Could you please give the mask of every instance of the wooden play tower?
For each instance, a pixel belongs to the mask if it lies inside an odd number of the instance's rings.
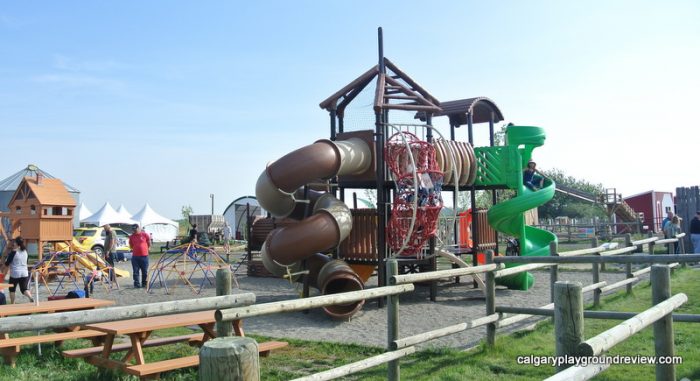
[[[68,243],[72,240],[73,222],[73,217],[76,201],[70,194],[60,179],[44,178],[40,173],[33,177],[25,177],[20,183],[9,203],[9,211],[1,214],[2,217],[7,217],[10,221],[11,230],[9,236],[14,237],[20,236],[29,244],[36,244],[38,258],[42,259],[44,244]]]

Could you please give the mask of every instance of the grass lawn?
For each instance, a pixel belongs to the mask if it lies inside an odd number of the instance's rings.
[[[555,373],[554,367],[546,365],[538,367],[516,364],[516,357],[524,355],[551,356],[554,352],[554,325],[546,321],[539,324],[535,330],[498,337],[495,348],[480,346],[470,351],[463,351],[441,348],[428,349],[401,360],[402,380],[540,380]],[[291,346],[275,351],[269,358],[261,358],[261,380],[286,380],[339,366],[384,352],[382,348],[296,340],[288,340]],[[119,372],[99,370],[81,360],[63,359],[59,350],[49,345],[43,345],[44,353],[40,358],[35,347],[25,349],[19,357],[16,368],[0,367],[0,380],[134,380],[135,378]],[[683,357],[684,363],[676,367],[678,378],[700,379],[700,327],[691,323],[674,323],[676,354]],[[700,314],[700,270],[681,269],[672,276],[672,293],[686,292],[690,300],[677,312]],[[641,311],[651,306],[651,289],[647,282],[634,287],[634,296],[626,297],[623,292],[604,299],[601,309],[619,311]],[[654,356],[653,329],[649,327],[613,349],[609,354]],[[595,379],[600,380],[643,380],[654,379],[654,366],[614,365]],[[187,355],[196,354],[196,350],[183,343],[164,347],[144,349],[147,362]],[[586,319],[585,337],[589,338],[615,325],[620,321]],[[381,366],[345,379],[351,380],[385,380],[387,367]],[[196,368],[162,374],[164,380],[196,380]],[[66,349],[84,346],[86,342],[71,341],[65,344]],[[161,334],[170,335],[189,333],[188,329],[175,329]],[[263,342],[269,338],[254,337]]]

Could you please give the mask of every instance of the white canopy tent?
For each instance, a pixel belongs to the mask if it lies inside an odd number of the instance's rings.
[[[85,219],[93,214],[84,203],[81,202],[81,203],[78,208],[78,214],[77,212],[78,217],[78,221],[81,221]]]
[[[122,203],[116,211],[120,218],[127,219],[133,219],[132,216],[132,214],[127,210],[123,204]]]
[[[145,232],[150,234],[154,242],[165,242],[170,241],[176,238],[178,233],[179,223],[162,216],[153,210],[147,202],[142,209],[131,217],[142,227]]]
[[[133,219],[121,216],[107,201],[98,211],[86,218],[80,220],[80,222],[87,225],[102,226],[106,224],[132,224],[136,223]]]

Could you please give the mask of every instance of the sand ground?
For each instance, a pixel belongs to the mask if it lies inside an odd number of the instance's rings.
[[[376,301],[368,301],[362,310],[349,320],[341,321],[331,319],[318,309],[306,313],[298,312],[278,314],[247,319],[244,323],[246,333],[275,337],[320,340],[378,346],[386,346],[387,335],[386,320],[387,312],[385,308],[379,308]],[[418,285],[414,292],[401,295],[400,300],[400,338],[484,316],[485,306],[482,291],[472,288],[472,282],[464,277],[462,283],[457,284],[452,281],[439,283],[437,302],[429,302],[429,287]],[[107,291],[103,284],[96,283],[92,297],[115,300],[118,305],[126,305],[195,298],[215,295],[215,287],[199,273],[191,279],[197,290],[201,285],[201,292],[197,293],[183,283],[174,278],[169,281],[168,293],[164,287],[154,287],[149,294],[143,289],[134,289],[131,279],[119,278],[120,288]],[[239,287],[233,292],[254,292],[258,303],[298,298],[302,287],[282,279],[249,277],[244,264],[237,272]],[[534,271],[535,286],[527,292],[509,290],[504,288],[497,288],[497,305],[524,306],[541,306],[549,303],[550,294],[549,281],[549,271]],[[485,336],[485,328],[481,327],[432,341],[424,345],[468,348],[477,344]],[[578,281],[584,285],[591,284],[591,273],[586,271],[562,271],[559,280]],[[624,273],[608,272],[601,274],[601,279],[610,283],[625,278]],[[528,327],[537,318],[533,318],[511,329]],[[131,271],[131,262],[121,262],[118,267]],[[42,300],[46,300],[47,290],[42,287],[39,294]],[[376,286],[376,276],[367,281],[369,287]],[[591,298],[593,293],[587,293],[587,299]]]

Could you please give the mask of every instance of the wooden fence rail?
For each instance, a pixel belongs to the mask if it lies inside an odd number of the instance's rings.
[[[0,320],[0,332],[8,333],[24,331],[31,331],[72,327],[89,324],[147,317],[160,316],[181,313],[202,311],[250,305],[255,303],[255,293],[241,293],[239,294],[173,301],[86,310],[55,313],[5,317]]]
[[[655,358],[671,359],[675,356],[672,312],[689,300],[682,292],[671,297],[670,280],[670,267],[666,265],[653,265],[651,271],[652,295],[652,307],[633,316],[619,324],[583,342],[583,319],[586,315],[579,303],[571,302],[581,299],[580,285],[562,282],[556,284],[557,290],[564,290],[556,301],[555,312],[555,337],[568,339],[568,346],[562,349],[557,345],[557,356],[572,356],[592,365],[582,367],[572,367],[568,369],[569,365],[557,368],[559,372],[546,380],[587,380],[603,371],[609,366],[606,358],[600,356],[622,342],[650,325],[654,324]],[[656,381],[676,380],[675,366],[672,361],[656,361]],[[602,311],[588,311],[597,313],[601,318],[618,318],[612,312]],[[533,311],[533,313],[548,314],[548,311]],[[696,318],[700,321],[700,315],[691,315]]]

